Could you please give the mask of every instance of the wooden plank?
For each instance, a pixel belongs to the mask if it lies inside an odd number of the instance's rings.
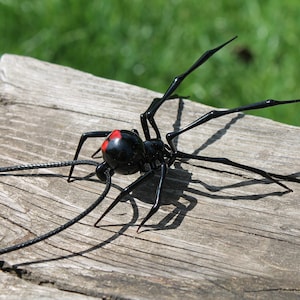
[[[255,175],[236,169],[210,163],[188,161],[176,164],[176,168],[170,168],[163,195],[164,205],[149,221],[140,234],[136,234],[136,228],[151,206],[158,177],[139,188],[111,211],[103,220],[100,228],[92,227],[95,221],[123,188],[140,175],[113,176],[113,186],[106,200],[92,213],[77,224],[46,241],[18,251],[2,255],[1,297],[15,298],[21,290],[23,298],[41,297],[67,299],[72,296],[123,299],[158,299],[281,298],[296,299],[300,294],[300,247],[299,206],[300,184],[291,182],[286,184],[295,191],[289,194],[282,188]],[[31,58],[5,54],[1,59],[0,106],[0,124],[1,136],[0,165],[68,160],[72,159],[81,133],[94,130],[137,129],[142,132],[138,117],[159,94],[139,87],[97,77],[68,68],[39,61]],[[67,169],[41,170],[38,176],[0,176],[0,248],[8,246],[46,232],[73,217],[94,201],[104,188],[103,184],[89,180],[66,183]],[[300,129],[261,118],[236,114],[214,120],[179,137],[179,148],[188,152],[200,152],[204,155],[229,158],[237,162],[264,169],[270,172],[300,176]],[[156,118],[163,134],[192,121],[212,108],[187,100],[173,100],[163,105]],[[92,139],[84,147],[81,158],[88,158],[101,143],[101,139]],[[94,171],[88,167],[78,167],[75,175],[82,176]]]

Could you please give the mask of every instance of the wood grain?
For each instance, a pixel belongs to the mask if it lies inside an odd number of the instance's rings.
[[[101,228],[94,228],[93,223],[123,188],[140,175],[113,176],[113,186],[106,200],[93,212],[77,224],[48,240],[24,249],[1,256],[1,298],[30,298],[90,299],[94,298],[117,299],[254,299],[295,299],[300,297],[300,205],[300,183],[285,182],[294,192],[288,193],[282,188],[256,175],[225,166],[203,162],[189,161],[175,164],[176,168],[170,168],[163,195],[164,204],[143,229],[140,235],[136,233],[137,226],[151,206],[158,176],[139,188],[113,209],[103,220]],[[29,163],[68,160],[72,159],[81,133],[94,130],[137,129],[142,132],[139,120],[140,113],[144,112],[152,99],[160,94],[138,87],[101,78],[65,67],[55,65],[22,56],[3,55],[0,64],[1,73],[0,90],[0,132],[0,166]],[[26,240],[56,227],[78,214],[94,201],[104,188],[103,184],[90,180],[80,180],[70,183],[66,182],[67,168],[22,172],[20,176],[0,176],[0,248]],[[209,122],[179,137],[178,148],[187,152],[219,157],[223,157],[271,172],[300,177],[300,129],[265,119],[239,114],[234,114]],[[156,118],[163,134],[189,123],[212,108],[187,100],[172,100],[163,105]],[[91,139],[84,147],[81,158],[88,158],[101,143],[101,139]],[[92,167],[77,167],[74,176],[84,176],[93,171]]]

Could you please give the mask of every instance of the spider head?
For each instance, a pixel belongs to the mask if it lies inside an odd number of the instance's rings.
[[[163,142],[159,139],[151,139],[153,140],[148,140],[144,142],[146,162],[151,163],[157,160],[161,161],[162,159],[162,155],[164,154],[164,150],[165,146]]]

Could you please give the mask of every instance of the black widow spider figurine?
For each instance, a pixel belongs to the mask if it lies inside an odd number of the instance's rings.
[[[73,161],[8,167],[0,168],[0,172],[16,171],[28,169],[71,166],[68,178],[69,183],[71,180],[75,165],[84,164],[95,165],[96,169],[95,173],[100,180],[106,182],[106,186],[103,192],[95,202],[83,212],[63,225],[47,233],[22,243],[9,247],[0,250],[0,254],[10,252],[33,244],[48,238],[53,235],[67,228],[77,222],[89,213],[106,197],[111,185],[111,176],[115,173],[126,175],[141,172],[142,175],[129,185],[123,189],[119,195],[104,212],[94,225],[97,227],[102,218],[126,195],[130,193],[138,186],[155,174],[156,170],[160,172],[160,177],[156,192],[155,200],[149,212],[139,225],[137,231],[140,229],[159,208],[161,203],[161,196],[164,182],[168,169],[176,160],[187,159],[193,159],[203,161],[207,161],[231,166],[261,175],[261,176],[291,192],[292,190],[280,181],[278,179],[289,181],[300,182],[300,180],[294,177],[275,174],[266,172],[260,169],[237,163],[228,159],[196,155],[178,151],[175,146],[174,139],[185,132],[210,120],[230,114],[244,111],[264,108],[272,106],[300,102],[300,99],[281,101],[270,99],[252,104],[231,109],[219,110],[213,110],[205,114],[186,126],[176,131],[171,132],[166,135],[166,140],[167,144],[163,142],[160,132],[154,118],[156,113],[162,104],[166,101],[176,98],[175,91],[186,77],[205,62],[218,51],[236,38],[236,36],[223,44],[213,49],[207,51],[185,72],[175,77],[166,91],[162,98],[155,98],[145,112],[141,114],[140,118],[145,140],[143,141],[136,130],[93,131],[82,134]],[[94,158],[101,150],[103,157],[103,162],[99,163],[93,160],[78,160],[79,154],[84,143],[89,138],[106,138],[101,146],[92,156]],[[156,136],[151,137],[150,131],[150,125]]]

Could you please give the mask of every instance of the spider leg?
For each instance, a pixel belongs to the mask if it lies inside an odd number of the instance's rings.
[[[161,204],[161,194],[163,185],[166,175],[167,171],[167,167],[166,163],[163,162],[161,165],[161,173],[159,183],[156,192],[156,198],[152,207],[149,212],[140,224],[137,230],[138,233],[140,229],[150,218],[152,216],[157,212]]]
[[[150,135],[148,123],[149,122],[154,130],[156,135],[156,139],[160,139],[160,133],[156,123],[154,119],[155,114],[159,108],[165,101],[173,98],[172,96],[175,91],[186,77],[196,69],[206,62],[209,58],[226,45],[238,37],[236,36],[219,46],[213,49],[206,51],[188,70],[181,74],[175,77],[166,91],[162,98],[155,98],[152,102],[148,108],[141,116],[141,122],[144,133],[146,140],[150,140]]]
[[[189,159],[193,159],[203,161],[207,161],[231,166],[248,171],[253,173],[258,174],[267,179],[284,188],[289,192],[290,192],[294,191],[288,187],[273,177],[273,176],[276,177],[276,174],[271,174],[263,170],[253,167],[238,163],[235,162],[226,158],[223,158],[202,156],[191,154],[186,153],[179,151],[176,154],[176,158]],[[283,177],[279,175],[277,177],[281,178]]]
[[[87,132],[82,134],[77,147],[73,160],[77,160],[82,147],[85,141],[89,138],[107,137],[111,132],[109,131],[94,131],[90,132]],[[72,165],[70,169],[67,181],[69,182],[71,181],[71,177],[74,170],[75,165]],[[100,151],[101,150],[97,150],[92,156],[92,157]]]
[[[169,144],[172,150],[173,150],[175,154],[177,151],[176,147],[172,141],[175,137],[191,129],[209,121],[210,120],[234,113],[239,112],[251,110],[260,109],[273,106],[293,103],[300,102],[300,99],[279,101],[277,100],[269,99],[264,101],[263,101],[231,109],[221,110],[213,110],[205,114],[188,125],[180,130],[168,133],[166,137]]]
[[[162,98],[154,98],[151,103],[146,112],[140,115],[140,118],[144,134],[144,135],[147,141],[151,139],[150,134],[148,123],[148,121],[150,122],[156,134],[156,138],[161,138],[159,130],[156,123],[153,118],[153,115],[151,123],[149,118],[149,121],[148,118],[147,114],[157,103],[161,101]],[[180,98],[190,98],[188,97],[183,97],[176,94],[173,94],[163,101],[170,100],[172,100]]]
[[[211,120],[217,118],[230,114],[249,110],[265,108],[267,107],[293,103],[300,102],[300,99],[279,101],[277,100],[270,99],[263,101],[252,104],[231,109],[221,110],[213,110],[205,114],[188,125],[180,130],[168,133],[166,136],[167,141],[173,153],[173,157],[169,161],[169,166],[173,164],[176,158],[186,158],[219,163],[229,165],[255,173],[259,174],[264,177],[283,187],[289,191],[293,191],[282,183],[274,178],[273,177],[281,178],[275,175],[271,174],[259,169],[237,163],[225,158],[216,158],[203,156],[199,156],[178,151],[177,150],[173,142],[174,138],[187,131]]]
[[[95,227],[99,227],[99,222],[103,219],[105,215],[113,209],[120,201],[123,197],[127,195],[131,192],[138,186],[141,184],[151,176],[153,176],[155,171],[151,170],[141,176],[132,183],[123,189],[116,199],[115,199],[100,217],[95,223],[94,225]]]

